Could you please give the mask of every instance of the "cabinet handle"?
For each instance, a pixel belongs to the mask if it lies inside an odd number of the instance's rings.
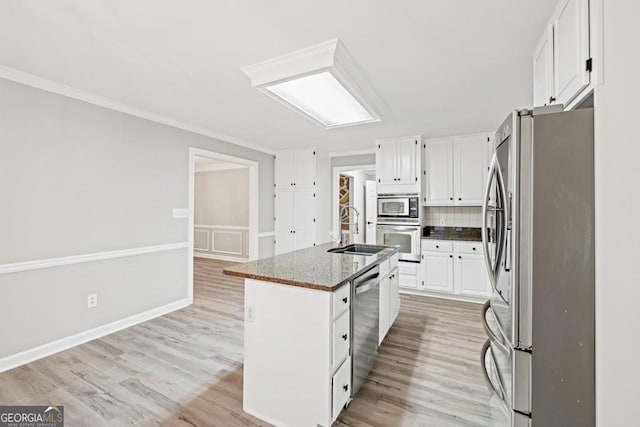
[[[556,98],[552,96],[549,98],[549,103],[552,103],[556,101]]]
[[[343,389],[345,392],[348,391],[349,387],[348,384],[344,384],[346,385],[343,385]]]
[[[347,334],[343,334],[342,337],[343,340],[346,341],[348,337],[348,336]]]
[[[345,297],[342,299],[343,303],[347,304],[348,302],[348,297]]]
[[[474,247],[471,249],[474,251],[476,251],[476,248]]]
[[[451,259],[452,257],[453,259],[453,255],[449,255]]]
[[[461,201],[462,201],[462,198],[459,197],[458,200]]]
[[[439,245],[435,245],[437,246],[435,247],[439,249]]]
[[[453,201],[453,197],[450,197],[450,200]]]
[[[462,259],[462,257],[460,256],[457,257],[460,259]]]

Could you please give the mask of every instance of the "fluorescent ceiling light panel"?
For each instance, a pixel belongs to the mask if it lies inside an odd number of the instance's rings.
[[[328,71],[269,86],[266,89],[295,106],[327,127],[331,127],[339,125],[348,125],[374,121],[375,119]]]
[[[324,43],[270,60],[242,68],[243,72],[250,78],[253,86],[318,124],[326,129],[380,121],[381,114],[387,110],[352,58],[337,38]]]

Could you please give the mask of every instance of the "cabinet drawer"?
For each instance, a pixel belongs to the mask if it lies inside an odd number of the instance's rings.
[[[418,271],[419,263],[407,262],[401,262],[398,267],[400,275],[418,276],[417,275]]]
[[[453,252],[453,242],[448,241],[428,240],[422,240],[422,251],[441,252]]]
[[[385,276],[389,273],[390,269],[390,260],[388,259],[386,259],[380,263],[379,266],[379,271],[381,277]]]
[[[348,357],[332,378],[332,422],[336,420],[341,411],[344,407],[348,400],[351,392],[351,358]]]
[[[482,242],[456,242],[455,247],[457,252],[463,254],[483,254],[483,247]]]
[[[335,319],[341,315],[345,311],[350,307],[351,293],[351,286],[347,283],[340,288],[332,294],[333,300],[333,319]]]
[[[333,324],[332,357],[332,366],[335,367],[339,365],[349,355],[350,341],[350,310],[346,310]]]

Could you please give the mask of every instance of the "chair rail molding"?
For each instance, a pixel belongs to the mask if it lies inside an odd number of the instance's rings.
[[[83,263],[140,255],[189,248],[191,242],[180,242],[174,243],[134,248],[103,252],[37,260],[4,264],[0,264],[0,274],[8,274],[47,268]]]

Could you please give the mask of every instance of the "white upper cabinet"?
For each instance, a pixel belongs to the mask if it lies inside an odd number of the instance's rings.
[[[418,181],[417,168],[419,153],[419,146],[420,142],[418,138],[411,137],[407,138],[399,138],[397,142],[397,174],[398,184],[415,186]]]
[[[549,105],[555,102],[553,94],[553,30],[550,25],[539,42],[533,55],[534,97],[534,106],[542,106]]]
[[[588,0],[562,0],[553,19],[554,55],[554,84],[557,102],[566,105],[570,102],[590,83],[590,71],[586,65],[589,58],[589,27]]]
[[[453,153],[453,138],[430,140],[425,144],[425,159],[426,203],[433,205],[454,205],[453,192],[453,170],[454,166]]]
[[[423,204],[433,206],[445,206],[449,205],[464,206],[481,206],[487,174],[487,140],[491,138],[486,134],[475,134],[466,136],[429,140],[425,144]]]
[[[421,140],[420,136],[394,138],[376,141],[376,163],[377,193],[381,194],[388,193],[420,193],[420,182],[418,172],[420,170],[421,158],[420,154]]]
[[[487,135],[473,135],[454,139],[454,192],[455,198],[454,203],[457,205],[482,205],[485,182],[485,163],[486,153],[485,155]]]
[[[376,170],[378,186],[393,185],[396,183],[396,171],[397,159],[396,150],[397,152],[396,140],[381,142],[378,143],[378,147],[376,153]]]
[[[276,153],[275,164],[275,179],[276,191],[281,191],[289,189],[298,189],[313,188],[315,184],[315,150],[309,148],[308,150],[290,151],[284,151]]]
[[[552,104],[562,104],[566,108],[574,106],[590,92],[592,63],[590,42],[591,32],[589,10],[590,0],[560,0],[550,21],[533,54],[534,98],[534,106],[542,106]]]

